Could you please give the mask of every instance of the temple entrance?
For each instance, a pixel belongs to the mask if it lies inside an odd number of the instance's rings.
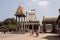
[[[45,21],[41,22],[43,23],[43,31],[44,33],[50,31],[48,32],[55,33],[56,33],[56,22],[54,21]],[[46,24],[51,24],[51,27],[48,26],[50,25],[46,26],[48,25]]]
[[[34,25],[34,31],[38,30],[38,25]]]
[[[35,26],[29,25],[29,29],[32,30],[33,28],[34,31],[38,30],[38,25],[33,25]]]
[[[46,24],[46,32],[50,33],[52,30],[52,24]]]
[[[32,30],[32,25],[29,25],[29,29]]]

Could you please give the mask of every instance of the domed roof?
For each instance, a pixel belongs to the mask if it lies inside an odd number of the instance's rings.
[[[24,9],[22,4],[20,4],[17,9],[16,14],[24,14]]]

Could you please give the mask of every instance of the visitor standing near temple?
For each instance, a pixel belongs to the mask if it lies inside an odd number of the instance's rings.
[[[30,32],[30,36],[33,36],[34,34],[34,30],[31,30]]]
[[[30,30],[30,37],[32,34],[32,30]]]
[[[32,30],[32,37],[34,34],[34,30]]]
[[[36,37],[40,36],[39,35],[39,33],[37,29],[36,31]]]

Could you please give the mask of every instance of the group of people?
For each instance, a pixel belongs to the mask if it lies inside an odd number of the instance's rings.
[[[33,36],[35,33],[37,38],[39,36],[39,34],[38,30],[34,31],[35,30],[31,30],[30,35],[31,36]]]

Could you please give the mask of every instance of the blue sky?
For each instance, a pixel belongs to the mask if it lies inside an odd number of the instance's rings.
[[[33,8],[36,9],[36,13],[37,17],[38,20],[42,20],[43,15],[44,16],[49,17],[57,17],[59,14],[58,10],[60,7],[60,0],[0,0],[0,21],[2,21],[7,18],[9,18],[16,17],[14,15],[18,6],[21,4],[19,3],[22,3],[24,7],[25,11],[28,11]]]

